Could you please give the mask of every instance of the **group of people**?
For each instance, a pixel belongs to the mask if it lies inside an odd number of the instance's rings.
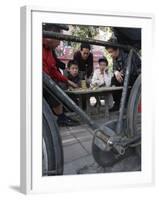
[[[73,59],[68,62],[66,70],[64,64],[57,57],[55,51],[56,47],[60,44],[60,40],[49,38],[43,38],[43,71],[46,73],[64,89],[68,87],[77,88],[81,86],[81,80],[84,78],[91,87],[98,86],[98,87],[103,86],[122,86],[123,84],[126,68],[128,53],[124,52],[123,50],[113,46],[107,46],[106,48],[108,52],[111,56],[113,60],[113,74],[108,69],[108,62],[105,57],[99,58],[98,63],[100,68],[93,70],[93,55],[91,51],[90,45],[86,43],[82,43],[79,51],[74,54]],[[73,125],[77,122],[71,118],[66,116],[63,110],[63,105],[58,102],[57,100],[52,98],[47,90],[43,89],[43,94],[52,109],[54,114],[57,116],[57,123],[60,125]],[[138,75],[141,64],[140,60],[137,56],[133,56],[132,62],[133,64],[131,75],[130,84],[133,84]],[[45,24],[44,30],[49,31],[59,32],[66,29],[66,25],[59,25],[61,26],[50,24]],[[119,107],[121,95],[120,93],[113,93],[114,105],[112,110],[117,110]],[[61,74],[61,68],[65,72]]]
[[[108,62],[106,58],[105,57],[99,58],[98,62],[99,66],[99,68],[94,70],[93,74],[92,72],[88,77],[87,72],[85,76],[82,75],[85,74],[85,71],[80,71],[79,68],[80,65],[79,64],[75,59],[68,62],[66,70],[64,72],[64,76],[68,78],[70,80],[76,84],[76,87],[81,87],[81,80],[83,80],[83,79],[87,81],[87,85],[91,87],[97,87],[106,86],[110,86],[111,84],[112,73],[108,70]]]

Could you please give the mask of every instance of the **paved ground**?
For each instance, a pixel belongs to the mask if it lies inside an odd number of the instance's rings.
[[[134,153],[130,156],[119,162],[113,166],[108,168],[103,168],[98,165],[95,161],[92,155],[91,147],[92,143],[93,133],[91,129],[85,124],[81,124],[81,125],[73,127],[61,127],[60,129],[60,133],[61,133],[64,152],[64,173],[65,175],[74,174],[78,174],[99,173],[113,172],[132,171],[136,171],[141,170],[140,161],[139,157],[135,154]],[[103,124],[106,120],[104,119],[99,119],[95,121],[99,124]],[[117,117],[117,113],[113,113],[109,118],[113,118]]]

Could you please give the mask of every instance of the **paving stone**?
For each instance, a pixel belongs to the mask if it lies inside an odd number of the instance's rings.
[[[73,162],[69,163],[68,163],[64,165],[64,170],[63,174],[66,175],[72,175],[77,174],[76,169],[76,168],[73,163]]]
[[[77,140],[82,141],[86,141],[90,140],[90,142],[93,138],[93,137],[90,133],[86,132],[80,132],[76,134],[71,134],[74,135],[75,138],[77,138]]]
[[[121,172],[136,171],[140,171],[141,169],[140,165],[141,166],[140,160],[141,161],[139,157],[135,155],[132,155],[120,161],[113,166],[108,170],[105,168],[105,172],[109,172],[107,171],[114,172]]]
[[[66,138],[71,136],[72,137],[70,133],[68,132],[63,132],[65,133],[61,134],[60,133],[62,140]]]
[[[81,168],[82,170],[84,167],[89,165],[89,166],[94,164],[95,161],[94,160],[92,156],[93,155],[88,155],[90,156],[85,156],[76,160],[75,160],[70,163],[65,164],[64,167],[64,175],[69,174],[79,174]]]
[[[79,131],[81,132],[84,131],[82,132],[86,131],[86,128],[82,126],[84,125],[79,125],[79,126],[68,127],[67,131],[69,131],[69,133],[78,133]]]
[[[68,163],[81,157],[88,155],[87,151],[84,149],[82,147],[79,143],[77,143],[72,145],[66,146],[65,146],[63,150],[64,152],[64,163],[68,162],[66,163]]]
[[[89,154],[92,154],[92,140],[88,140],[90,141],[85,141],[81,142],[81,145],[86,149]]]
[[[100,166],[95,162],[94,163],[90,165],[88,164],[84,166],[78,170],[77,171],[78,174],[84,174],[101,173],[107,173],[124,172],[141,171],[141,167],[139,166],[141,166],[139,157],[135,156],[131,156],[129,157],[124,159],[118,162],[111,167],[108,167],[104,168]]]
[[[68,135],[63,137],[62,138],[62,142],[63,146],[66,146],[71,145],[77,143],[78,143],[77,139],[74,137],[70,135]]]
[[[86,165],[82,168],[78,170],[77,171],[78,174],[91,174],[100,173],[104,173],[104,168],[101,167],[96,163],[95,162],[89,165]]]

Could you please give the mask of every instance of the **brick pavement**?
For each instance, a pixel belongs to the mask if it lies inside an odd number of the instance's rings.
[[[92,144],[93,134],[92,130],[85,124],[80,124],[82,125],[71,127],[61,127],[60,130],[62,140],[64,155],[64,173],[65,175],[74,174],[79,174],[100,173],[112,172],[131,171],[136,171],[140,170],[141,166],[140,165],[140,160],[137,155],[133,155],[119,162],[110,168],[103,168],[99,166],[98,165],[95,161],[92,155],[92,151],[91,148]],[[105,120],[101,119],[97,121],[98,124],[102,124]],[[115,118],[115,115],[110,117]]]

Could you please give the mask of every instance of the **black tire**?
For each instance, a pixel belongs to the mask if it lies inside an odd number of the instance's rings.
[[[49,106],[45,100],[44,98],[43,101],[43,128],[42,153],[42,175],[62,175],[63,173],[63,151],[61,139],[56,121],[56,120]]]
[[[97,146],[93,143],[92,148],[93,156],[96,162],[102,167],[109,167],[116,163],[120,158],[119,157],[115,157],[115,154],[111,151],[105,152],[107,151],[103,151]]]
[[[139,75],[135,82],[131,91],[128,103],[127,110],[127,126],[128,130],[127,131],[128,137],[132,137],[131,138],[139,134],[141,135],[141,112],[138,111],[139,105],[141,102],[141,75]],[[138,154],[141,156],[141,141],[137,143],[136,142],[136,146],[135,144],[133,145],[137,147],[135,147]]]

